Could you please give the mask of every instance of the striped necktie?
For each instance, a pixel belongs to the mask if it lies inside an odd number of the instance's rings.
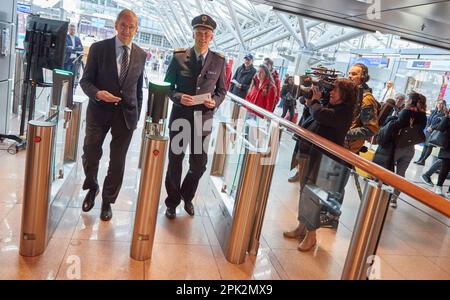
[[[121,67],[120,76],[119,81],[120,79],[120,83],[122,86],[124,82],[127,75],[127,74],[129,67],[128,51],[128,47],[124,45],[122,47],[123,49]]]

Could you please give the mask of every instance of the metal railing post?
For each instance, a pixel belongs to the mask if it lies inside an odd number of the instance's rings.
[[[158,208],[165,160],[168,141],[167,136],[153,135],[147,134],[145,139],[139,190],[133,234],[130,255],[133,259],[141,261],[146,260],[151,258],[154,239],[157,219]]]
[[[389,202],[389,193],[388,188],[382,186],[382,182],[372,182],[367,183],[364,195],[364,198],[360,206],[345,263],[342,274],[341,279],[346,280],[363,280],[368,279],[369,258],[376,253],[376,249],[381,233],[385,217]]]
[[[47,239],[48,214],[52,180],[51,171],[54,149],[54,135],[56,126],[54,123],[37,121],[29,121],[28,130],[27,149],[25,170],[24,195],[22,213],[20,241],[20,254],[23,256],[37,256],[43,253],[46,247]]]

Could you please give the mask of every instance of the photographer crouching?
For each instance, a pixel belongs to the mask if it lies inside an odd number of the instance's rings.
[[[311,87],[312,95],[305,99],[306,106],[309,110],[312,120],[305,128],[339,145],[343,146],[346,135],[352,123],[355,106],[357,99],[357,89],[355,85],[351,80],[344,78],[339,78],[334,80],[333,86],[320,90],[317,86]],[[298,251],[307,251],[313,248],[316,243],[316,231],[320,226],[319,212],[321,208],[314,203],[310,198],[304,197],[299,197],[299,206],[308,209],[299,209],[298,214],[298,226],[293,230],[282,233],[286,238],[297,238],[300,242],[298,246]],[[319,169],[322,156],[322,152],[307,141],[301,140],[299,150],[299,160],[305,161],[304,174],[300,181],[301,183],[301,195],[303,189],[307,183],[315,183]],[[329,90],[329,100],[327,93]]]

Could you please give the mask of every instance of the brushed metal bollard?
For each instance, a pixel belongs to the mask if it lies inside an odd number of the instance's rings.
[[[144,146],[144,152],[137,205],[130,256],[134,259],[139,261],[146,260],[151,258],[155,232],[159,202],[163,173],[165,159],[168,141],[168,137],[154,136],[147,136]]]
[[[23,256],[37,256],[43,253],[46,247],[47,237],[48,216],[51,187],[51,170],[53,155],[55,123],[36,121],[29,121],[28,130],[24,191],[20,239],[20,249],[19,253]]]

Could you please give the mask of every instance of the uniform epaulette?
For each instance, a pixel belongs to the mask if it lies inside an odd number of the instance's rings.
[[[184,48],[176,48],[174,51],[174,53],[179,53],[184,52],[188,49]]]
[[[216,54],[220,57],[224,59],[225,59],[225,57],[223,53],[215,51]]]

